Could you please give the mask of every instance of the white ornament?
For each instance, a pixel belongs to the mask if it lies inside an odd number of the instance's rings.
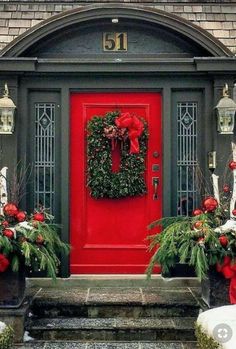
[[[221,226],[217,227],[214,231],[218,233],[223,233],[224,231],[224,233],[232,231],[236,231],[236,221],[231,219],[229,220],[227,220],[226,223]]]
[[[18,223],[18,225],[20,228],[24,228],[28,230],[33,230],[33,227],[30,225],[29,224],[27,221],[23,221],[23,222]]]

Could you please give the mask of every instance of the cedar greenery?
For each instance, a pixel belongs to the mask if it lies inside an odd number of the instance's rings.
[[[201,325],[197,324],[195,326],[195,333],[197,340],[197,344],[199,349],[219,349],[223,347],[218,343],[211,337],[204,332]]]
[[[164,218],[154,222],[149,225],[149,230],[158,227],[162,229],[161,233],[154,234],[148,237],[150,241],[150,250],[155,250],[150,262],[147,272],[150,277],[153,268],[156,264],[161,265],[163,274],[169,274],[170,268],[174,267],[177,262],[182,263],[186,263],[190,266],[194,267],[196,274],[200,279],[204,279],[207,275],[210,266],[214,266],[218,263],[223,263],[224,257],[229,256],[234,262],[236,255],[236,242],[235,233],[232,229],[223,233],[215,232],[215,228],[221,225],[224,221],[225,212],[223,207],[219,207],[213,212],[208,212],[192,217],[176,217]],[[218,238],[222,235],[226,237],[228,241],[228,245],[223,247]],[[198,230],[194,226],[196,222],[201,222],[201,226]]]
[[[26,216],[25,222],[18,222],[16,216],[8,216],[4,214],[0,216],[0,255],[10,261],[10,268],[15,272],[19,270],[20,263],[24,263],[26,265],[30,272],[35,271],[46,271],[47,276],[55,279],[57,274],[60,263],[59,256],[62,254],[69,254],[69,246],[61,240],[58,233],[60,227],[52,223],[53,216],[50,215],[44,210],[40,212],[44,215],[45,220],[40,222],[35,220],[34,215]],[[4,235],[6,230],[10,230],[15,233],[13,237],[8,237]]]
[[[13,328],[12,330],[11,326],[6,326],[0,334],[0,349],[7,349],[11,348],[13,343],[14,333]]]
[[[128,137],[123,139],[125,140],[120,141],[121,151],[121,158],[120,171],[116,173],[112,173],[112,156],[111,151],[112,147],[111,140],[106,137],[104,133],[104,128],[115,125],[115,119],[120,115],[119,111],[113,111],[105,114],[105,117],[95,116],[88,122],[87,153],[87,165],[88,179],[87,184],[90,189],[91,196],[95,198],[117,198],[131,196],[144,195],[147,191],[144,177],[145,165],[145,160],[147,149],[147,143],[148,135],[146,122],[142,120],[144,124],[144,130],[142,134],[139,138],[140,152],[137,154],[129,154],[130,144]]]

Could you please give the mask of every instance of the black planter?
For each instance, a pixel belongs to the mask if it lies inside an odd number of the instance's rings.
[[[170,269],[169,273],[162,273],[162,276],[165,277],[169,278],[174,277],[196,277],[196,275],[193,267],[189,266],[188,264],[182,263],[176,263],[174,267],[170,268]]]
[[[216,307],[230,304],[229,294],[229,290],[230,280],[225,278],[222,274],[217,272],[213,267],[212,269],[210,269],[208,273],[208,277],[201,282],[202,292],[202,298],[206,304],[210,307]]]
[[[24,299],[25,295],[25,273],[24,266],[21,266],[18,272],[13,272],[9,267],[7,271],[0,273],[0,308],[16,308],[20,307]]]

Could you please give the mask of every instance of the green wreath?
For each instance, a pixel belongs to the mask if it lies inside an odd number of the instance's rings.
[[[93,198],[118,198],[132,196],[144,195],[147,191],[144,175],[145,168],[145,160],[147,149],[147,142],[148,136],[146,121],[134,115],[127,113],[129,121],[133,117],[138,125],[142,125],[142,129],[139,136],[135,138],[136,144],[132,144],[131,135],[132,137],[132,130],[126,127],[117,127],[117,119],[123,115],[116,111],[106,113],[104,117],[98,116],[94,116],[88,123],[87,129],[88,133],[87,140],[87,173],[88,177],[87,184],[90,189],[90,193]],[[111,151],[113,146],[117,146],[120,142],[121,156],[120,168],[119,172],[112,172],[112,156]],[[140,149],[131,151],[131,146],[136,146]]]

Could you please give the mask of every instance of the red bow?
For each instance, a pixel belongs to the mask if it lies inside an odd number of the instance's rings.
[[[230,284],[229,293],[230,303],[232,304],[236,304],[236,264],[231,264],[232,261],[230,257],[229,256],[225,256],[224,259],[223,264],[219,264],[219,262],[216,266],[216,268],[218,272],[222,272],[225,278],[230,279],[231,279]]]
[[[142,133],[144,129],[144,127],[143,123],[138,117],[127,112],[128,113],[123,113],[118,117],[115,119],[115,123],[117,127],[122,128],[127,128],[128,130],[128,134],[130,142],[130,154],[135,153],[139,153],[140,149],[139,148],[139,143],[138,138]]]

